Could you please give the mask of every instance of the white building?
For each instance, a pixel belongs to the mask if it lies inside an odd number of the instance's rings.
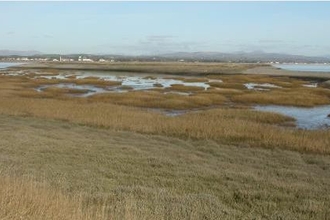
[[[85,62],[95,62],[91,59],[87,58],[83,58],[82,61]]]

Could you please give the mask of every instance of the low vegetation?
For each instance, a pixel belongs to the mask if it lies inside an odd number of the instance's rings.
[[[302,152],[329,153],[330,130],[308,131],[277,127],[276,124],[283,124],[292,123],[292,119],[273,113],[264,113],[253,111],[246,109],[217,109],[187,114],[177,117],[169,117],[160,113],[99,102],[90,102],[88,100],[61,100],[47,99],[1,98],[0,114],[4,114],[28,116],[66,120],[71,122],[85,124],[93,126],[110,128],[116,130],[124,130],[150,134],[157,134],[178,137],[185,139],[189,138],[202,140],[205,139],[215,140],[219,143],[230,144],[253,147],[279,148],[296,150]]]
[[[330,159],[328,155],[303,154],[296,152],[275,149],[271,150],[219,144],[211,140],[184,140],[161,135],[142,135],[135,132],[114,131],[83,126],[65,122],[27,117],[0,116],[0,168],[0,218],[7,219],[147,219],[285,219],[326,219],[329,214],[329,203]]]
[[[302,88],[298,88],[294,90],[290,89],[286,89],[278,90],[278,89],[267,92],[263,91],[256,91],[238,95],[233,97],[232,95],[231,100],[235,102],[250,104],[261,104],[265,105],[269,104],[280,105],[294,106],[311,107],[315,106],[320,105],[330,104],[330,90],[320,89]]]
[[[56,72],[60,70],[68,70],[72,71],[77,70],[85,70],[108,71],[127,72],[142,73],[171,74],[175,75],[179,74],[201,76],[199,75],[220,74],[232,74],[241,73],[248,69],[265,66],[270,66],[266,64],[255,64],[233,63],[205,63],[173,62],[119,62],[121,63],[97,64],[90,64],[86,63],[82,64],[48,63],[36,64],[24,65],[24,67],[17,66],[11,69],[33,69],[33,70],[37,69],[40,71],[48,71],[50,70]]]
[[[48,184],[43,184],[30,179],[5,176],[0,176],[0,219],[32,219],[37,220],[50,219],[67,220],[82,219],[86,220],[99,219],[105,219],[108,217],[103,213],[101,208],[93,209],[84,205],[81,197],[75,196],[68,197],[64,193],[46,186]]]
[[[132,87],[124,86],[119,82],[101,80],[96,77],[60,79],[30,78],[36,74],[32,71],[23,76],[0,76],[0,219],[195,219],[326,219],[329,215],[330,198],[328,194],[330,179],[330,130],[301,130],[293,128],[295,122],[292,118],[273,113],[253,111],[250,106],[256,104],[273,104],[303,106],[316,106],[330,103],[330,90],[325,87],[312,88],[302,87],[310,81],[285,77],[274,77],[255,75],[219,75],[219,65],[224,74],[249,67],[231,64],[222,65],[188,64],[168,66],[161,64],[148,65],[131,63],[123,66],[121,70],[157,71],[161,68],[168,73],[181,72],[188,75],[188,69],[195,68],[190,75],[203,75],[203,77],[181,77],[184,82],[204,82],[210,80],[208,90],[202,87],[175,85],[167,89],[157,85],[148,91],[134,91]],[[122,93],[109,92],[82,98],[73,96],[89,91],[54,87],[62,82],[103,87],[113,86],[122,89]],[[248,90],[243,83],[269,83],[282,87],[265,91]],[[44,85],[50,85],[40,93],[35,89]],[[47,74],[55,76],[60,71],[51,69]]]

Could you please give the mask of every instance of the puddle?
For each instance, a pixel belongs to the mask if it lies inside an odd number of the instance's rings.
[[[311,84],[305,84],[302,86],[312,88],[317,88],[318,87],[318,83],[315,83]]]
[[[130,74],[120,73],[102,73],[78,72],[74,74],[70,73],[71,74],[65,73],[61,73],[57,75],[43,75],[35,76],[34,78],[59,79],[63,80],[67,79],[71,79],[73,76],[77,79],[84,79],[90,77],[96,78],[107,81],[112,81],[121,82],[121,87],[128,87],[132,90],[147,90],[157,88],[164,88],[162,89],[168,88],[175,84],[179,84],[185,86],[189,86],[200,87],[206,90],[211,86],[207,84],[209,82],[185,82],[181,80],[177,79],[169,79],[158,76],[157,77],[148,75],[149,76],[142,75],[138,75],[140,76]],[[113,92],[127,92],[127,90],[122,89],[119,87],[111,87]],[[72,87],[67,87],[70,88],[77,89],[77,86],[73,86],[73,84],[64,84],[67,85],[71,85]],[[191,93],[176,93],[183,95],[188,95]],[[98,93],[103,92],[97,89]],[[58,85],[63,85],[62,83]]]
[[[74,89],[78,90],[87,91],[86,93],[76,94],[70,94],[71,96],[82,97],[87,97],[95,94],[109,92],[111,91],[105,89],[90,85],[78,85],[71,83],[60,83],[62,84],[50,85],[44,85],[37,88],[36,87],[36,91],[41,92],[48,88],[53,87],[68,89]]]
[[[311,130],[323,128],[330,128],[330,118],[326,116],[330,115],[330,105],[315,107],[311,108],[297,107],[289,107],[272,105],[270,106],[255,106],[254,109],[261,111],[273,112],[278,113],[289,116],[296,119],[296,124],[297,128]]]
[[[195,112],[199,112],[203,110],[204,109],[193,109],[177,110],[164,109],[154,108],[149,108],[149,111],[162,113],[163,114],[166,116],[171,117],[175,117],[187,114],[188,113]]]
[[[282,88],[282,87],[274,85],[275,84],[265,83],[260,84],[256,83],[245,83],[244,85],[247,89],[252,90],[268,91],[269,91],[270,88]]]
[[[171,91],[169,92],[164,92],[164,94],[175,94],[187,96],[191,95],[193,93],[188,92],[190,93],[186,92],[179,92]]]

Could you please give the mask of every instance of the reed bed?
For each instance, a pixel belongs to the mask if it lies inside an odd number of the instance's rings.
[[[87,100],[60,100],[48,99],[0,98],[2,104],[0,110],[0,114],[20,115],[67,120],[75,123],[79,123],[118,130],[124,130],[150,134],[158,134],[183,138],[202,139],[209,139],[228,144],[241,145],[252,147],[277,148],[296,150],[302,152],[308,152],[329,154],[330,130],[308,131],[304,131],[274,126],[274,125],[292,121],[290,118],[271,113],[264,113],[243,109],[219,109],[211,110],[195,113],[191,113],[178,117],[167,117],[159,113],[150,112],[143,110],[110,104],[102,102],[92,103]],[[180,104],[173,102],[174,105]]]
[[[197,140],[172,137],[165,135],[147,135],[132,131],[117,131],[86,126],[86,123],[76,124],[58,120],[41,118],[0,115],[0,205],[0,218],[19,219],[169,219],[177,220],[186,219],[196,220],[203,219],[263,219],[325,219],[329,212],[329,197],[328,193],[330,155],[309,154],[277,149],[271,150],[253,147],[244,147],[244,141],[237,145],[225,145],[210,139]],[[268,125],[282,118],[270,115],[257,116],[252,113],[242,114],[240,120],[257,120]],[[237,113],[210,111],[216,117],[223,115],[236,121]],[[110,117],[101,116],[104,121]],[[114,107],[109,112],[119,110]],[[200,124],[193,121],[195,126]],[[119,121],[118,114],[114,113]]]
[[[265,64],[254,64],[232,63],[202,63],[174,62],[119,62],[121,63],[99,64],[87,64],[89,63],[79,64],[53,63],[33,64],[22,67],[16,67],[11,69],[18,69],[22,68],[27,69],[32,68],[30,69],[50,70],[48,69],[65,70],[95,70],[100,71],[104,70],[109,71],[132,72],[137,73],[156,73],[173,74],[196,75],[223,74],[234,74],[243,72],[248,69],[265,66],[270,66]]]
[[[251,91],[246,89],[230,88],[223,87],[219,88],[212,87],[205,91],[196,91],[193,95],[163,94],[164,90],[160,88],[149,91],[131,91],[124,93],[113,93],[97,94],[87,98],[78,98],[67,96],[73,92],[86,92],[84,91],[73,91],[65,89],[50,88],[45,92],[37,92],[32,89],[30,80],[23,77],[6,77],[2,76],[0,94],[1,104],[0,113],[15,115],[29,115],[37,117],[60,119],[95,126],[107,127],[113,129],[126,130],[145,133],[167,135],[183,138],[204,139],[211,139],[223,143],[272,148],[280,148],[296,150],[304,152],[329,153],[329,131],[302,131],[274,126],[278,124],[292,124],[292,120],[287,119],[271,123],[260,121],[260,117],[270,118],[265,113],[255,112],[245,109],[236,110],[230,109],[220,109],[196,113],[190,113],[179,117],[171,118],[162,115],[131,107],[136,107],[175,110],[204,109],[219,107],[225,107],[228,103],[235,106],[257,104],[275,104],[301,106],[310,106],[330,104],[330,90],[325,88],[308,88],[304,87],[279,89],[268,91]],[[236,76],[241,80],[251,80],[250,76]],[[42,79],[42,83],[49,83],[48,79]],[[266,80],[258,76],[253,79]],[[249,118],[242,118],[242,115],[249,115]],[[233,113],[236,117],[227,117]],[[230,83],[221,83],[221,85],[232,84]],[[241,84],[231,83],[236,85]]]
[[[311,107],[315,106],[320,105],[330,104],[329,91],[325,90],[309,88],[298,88],[294,90],[283,89],[279,90],[278,89],[267,92],[261,91],[252,91],[248,93],[232,96],[231,99],[232,101],[241,103],[250,104],[261,104],[265,105],[269,104],[280,105],[294,106]]]
[[[102,219],[108,219],[101,207],[93,210],[91,207],[84,208],[83,200],[80,196],[69,197],[57,190],[52,188],[48,188],[43,184],[29,179],[23,178],[4,176],[0,176],[0,219],[29,219],[40,220],[47,219],[58,220],[63,219],[72,220],[85,219],[83,220]]]
[[[187,92],[191,92],[202,91],[206,89],[204,87],[194,86],[188,86],[180,84],[172,84],[171,87],[165,89],[171,91]]]

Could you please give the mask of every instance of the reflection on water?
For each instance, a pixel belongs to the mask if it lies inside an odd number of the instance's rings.
[[[282,88],[282,87],[274,85],[275,84],[265,83],[245,83],[244,85],[247,89],[252,90],[269,90],[271,88]]]
[[[81,97],[87,97],[95,94],[100,93],[108,92],[108,90],[91,85],[78,85],[71,83],[59,83],[61,84],[49,85],[44,85],[37,88],[36,87],[36,91],[41,92],[48,88],[53,87],[67,89],[74,89],[76,90],[87,91],[80,94],[74,94],[74,96]]]
[[[185,86],[189,86],[202,87],[205,91],[211,86],[205,82],[185,82],[182,80],[173,78],[173,79],[166,78],[162,77],[155,77],[141,76],[133,75],[129,74],[129,75],[115,73],[111,72],[107,73],[89,72],[80,72],[76,75],[68,74],[63,74],[47,76],[45,75],[34,77],[36,78],[59,79],[63,80],[68,79],[73,76],[76,76],[76,79],[84,79],[90,77],[97,78],[101,80],[110,81],[114,81],[121,82],[121,85],[130,87],[134,90],[144,90],[153,89],[157,87],[165,88],[169,88],[173,85],[178,84]]]
[[[6,63],[0,62],[0,69],[3,69],[13,66],[21,65],[23,63]]]
[[[330,65],[328,64],[278,64],[276,65],[272,65],[275,67],[280,68],[285,70],[298,71],[318,72],[329,72],[330,74]]]
[[[255,106],[255,109],[261,111],[265,111],[278,113],[289,116],[296,119],[296,124],[298,128],[305,129],[310,129],[308,130],[323,128],[329,128],[330,126],[330,119],[328,116],[330,113],[330,105],[316,107],[310,108],[296,107],[288,106],[290,107],[271,105],[269,106]]]

